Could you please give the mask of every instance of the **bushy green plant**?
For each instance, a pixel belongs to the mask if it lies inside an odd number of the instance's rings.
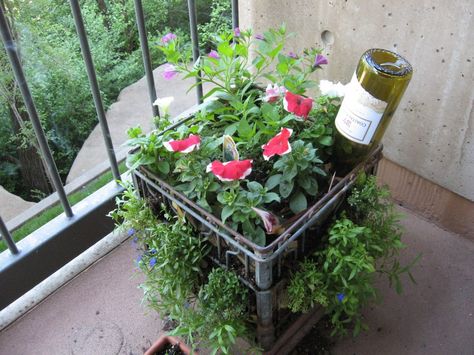
[[[184,217],[172,217],[166,214],[164,215],[169,217],[167,222],[157,223],[145,233],[144,238],[146,247],[138,263],[139,267],[146,274],[146,280],[141,286],[144,291],[144,296],[151,307],[159,311],[163,316],[167,316],[173,320],[180,321],[183,313],[192,301],[202,278],[201,263],[208,250],[204,238],[198,238],[192,226],[185,221]]]
[[[395,284],[396,292],[401,292],[400,274],[407,273],[414,282],[409,270],[417,259],[402,268],[397,257],[399,250],[405,247],[401,240],[401,227],[393,204],[389,199],[389,193],[387,187],[377,187],[375,176],[367,177],[363,173],[348,198],[348,208],[333,224],[328,232],[327,245],[300,264],[300,269],[292,276],[288,290],[290,301],[289,307],[293,311],[307,311],[319,303],[330,316],[334,329],[333,334],[344,334],[348,327],[353,327],[354,336],[366,327],[361,318],[362,307],[377,299],[378,295],[374,283],[376,273],[387,274],[390,284]]]
[[[219,351],[225,354],[230,354],[231,347],[235,342],[237,337],[245,335],[247,331],[246,322],[246,318],[247,291],[242,285],[239,279],[233,272],[220,268],[215,268],[209,274],[207,283],[202,286],[198,294],[198,296],[193,308],[188,308],[185,316],[181,318],[179,323],[173,334],[185,336],[190,339],[198,339],[202,347],[210,348],[212,354],[218,353]]]
[[[135,235],[140,236],[145,234],[147,230],[151,230],[156,224],[156,218],[147,202],[138,195],[133,186],[129,183],[122,183],[122,185],[125,189],[123,194],[115,198],[116,208],[108,214],[115,222],[118,229],[123,232],[126,232],[130,235]]]
[[[283,49],[288,36],[285,27],[280,27],[255,36],[249,31],[225,31],[216,37],[215,49],[204,55],[193,66],[189,65],[190,53],[179,36],[170,32],[162,38],[159,46],[168,61],[164,76],[171,80],[178,72],[187,77],[198,77],[201,82],[210,84],[213,88],[204,96],[210,98],[194,118],[171,131],[163,127],[160,133],[154,132],[148,136],[138,136],[131,131],[129,144],[136,148],[129,158],[129,167],[134,168],[143,165],[190,198],[254,242],[263,246],[266,242],[266,234],[280,233],[284,228],[273,228],[263,216],[274,213],[273,222],[290,217],[305,210],[319,196],[319,186],[326,184],[327,164],[333,139],[333,121],[340,99],[319,97],[313,109],[306,107],[306,112],[302,113],[284,103],[288,100],[294,100],[293,105],[304,100],[306,105],[313,100],[292,93],[286,95],[288,90],[279,84],[283,82],[297,93],[304,93],[306,89],[315,85],[310,75],[321,66],[314,60],[324,58],[317,49],[306,49],[300,56],[284,54]],[[250,178],[236,176],[227,178],[214,174],[213,165],[218,164],[221,170],[227,164],[242,164],[249,164],[246,174],[253,173]],[[199,136],[199,142],[189,152],[168,147],[171,141],[182,144],[191,136]],[[287,143],[288,149],[279,153],[262,154],[262,149],[271,143],[275,147]],[[263,80],[279,80],[263,92],[261,88]],[[286,136],[286,142],[276,142],[282,131]],[[249,56],[251,45],[256,48],[254,57]],[[321,159],[320,149],[325,160]]]

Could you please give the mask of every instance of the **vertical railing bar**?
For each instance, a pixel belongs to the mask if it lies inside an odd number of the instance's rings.
[[[245,276],[248,277],[249,275],[249,258],[247,254],[245,254]]]
[[[221,251],[220,236],[217,234],[216,233],[217,239],[217,249],[218,259],[220,262],[221,258]]]
[[[145,23],[142,2],[141,0],[134,0],[137,26],[139,34],[143,63],[145,71],[152,110],[154,116],[159,118],[159,112],[158,107],[153,104],[157,98],[157,97],[151,62],[147,36]]]
[[[73,213],[63,186],[55,163],[38,116],[35,104],[26,80],[17,51],[16,44],[13,39],[2,7],[0,5],[0,29],[2,40],[9,58],[17,84],[21,92],[28,115],[33,127],[39,146],[47,167],[51,181],[57,193],[65,213],[67,217],[72,217]]]
[[[232,23],[233,29],[234,29],[239,27],[239,13],[238,4],[238,0],[232,0]]]
[[[306,236],[306,230],[303,234],[302,238],[301,239],[301,246],[302,244],[301,250],[303,256],[305,254],[305,250]]]
[[[119,180],[121,179],[117,162],[112,142],[109,128],[106,120],[105,113],[101,97],[93,62],[90,50],[78,0],[70,0],[70,3],[73,16],[77,33],[79,38],[81,50],[84,60],[89,81],[98,118],[101,128],[113,175],[115,180]]]
[[[200,54],[199,53],[198,31],[197,28],[197,12],[196,7],[195,0],[188,0],[188,7],[190,27],[191,38],[192,44],[193,62],[196,63],[199,59]],[[201,72],[200,74],[200,70],[196,78],[197,86],[196,85],[197,100],[200,105],[203,101],[203,91],[202,82],[200,78]]]
[[[3,238],[6,242],[9,249],[12,254],[19,254],[19,251],[16,245],[1,216],[0,217],[0,233]]]
[[[282,255],[281,253],[278,257],[277,262],[277,277],[280,278],[281,276],[281,267],[282,259]],[[281,244],[280,242],[278,245],[278,248],[280,248]]]

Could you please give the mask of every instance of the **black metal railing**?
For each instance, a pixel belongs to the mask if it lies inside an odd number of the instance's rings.
[[[19,88],[39,145],[41,154],[44,159],[50,181],[56,192],[67,220],[72,227],[80,221],[84,222],[83,218],[73,211],[69,202],[50,149],[38,116],[37,110],[20,61],[16,44],[10,30],[3,8],[0,5],[0,34],[14,74],[15,79]],[[91,53],[78,0],[70,0],[71,10],[77,32],[98,119],[100,125],[114,180],[121,180],[117,160],[105,114],[104,106],[102,100]],[[158,108],[153,104],[157,97],[151,62],[146,29],[142,4],[142,0],[134,0],[136,20],[141,48],[141,51],[153,115],[159,117]],[[193,60],[197,61],[199,57],[199,41],[197,27],[197,14],[195,0],[187,0],[188,4],[190,29],[193,53]],[[20,247],[19,249],[0,215],[0,236],[6,241],[14,263],[24,256]],[[232,7],[232,24],[234,28],[238,26],[238,0],[230,0]],[[201,103],[203,95],[202,84],[198,80],[196,89],[197,97],[197,103]],[[38,278],[39,281],[49,275],[45,274]],[[3,299],[0,303],[0,310],[5,303]],[[0,265],[0,275],[2,271],[2,265]],[[56,270],[48,270],[49,274]]]

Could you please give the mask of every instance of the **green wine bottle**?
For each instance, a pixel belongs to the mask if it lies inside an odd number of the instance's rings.
[[[408,61],[396,53],[383,49],[369,49],[362,56],[350,83],[346,89],[346,93],[335,121],[336,129],[334,151],[334,158],[335,168],[338,175],[344,174],[351,170],[355,165],[364,160],[379,143],[405,91],[412,76],[412,68]]]

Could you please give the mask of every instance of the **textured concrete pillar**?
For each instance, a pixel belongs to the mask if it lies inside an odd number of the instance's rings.
[[[386,156],[406,168],[474,202],[474,73],[473,69],[474,53],[474,21],[473,16],[474,6],[472,0],[460,0],[456,2],[416,0],[384,1],[324,0],[240,0],[240,28],[253,28],[256,33],[286,23],[288,30],[297,34],[289,44],[288,49],[297,52],[306,47],[315,46],[322,47],[329,58],[329,65],[317,75],[321,78],[345,83],[349,81],[361,54],[368,48],[380,47],[396,51],[409,60],[415,69],[413,79],[384,138]]]

